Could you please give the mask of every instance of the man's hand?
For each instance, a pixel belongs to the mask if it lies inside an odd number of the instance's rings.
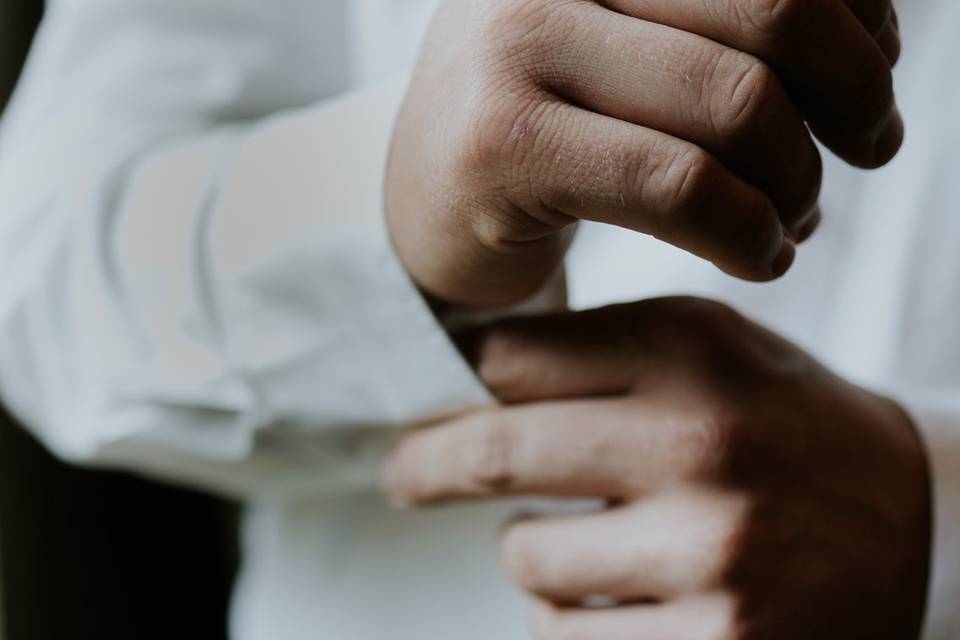
[[[876,167],[889,161],[900,146],[904,128],[894,105],[890,70],[900,51],[896,17],[887,0],[448,0],[436,17],[397,127],[386,182],[386,213],[398,254],[417,283],[437,300],[485,308],[516,302],[537,289],[558,265],[578,219],[601,221],[650,234],[705,258],[737,277],[765,282],[784,273],[793,261],[794,243],[807,237],[817,224],[821,161],[807,126],[831,149],[856,166]]]
[[[533,624],[540,640],[746,640],[914,640],[918,635],[925,602],[930,536],[930,493],[926,455],[909,418],[892,402],[843,381],[792,345],[717,304],[693,299],[661,299],[587,312],[501,322],[480,339],[477,353],[480,374],[509,406],[469,415],[412,434],[398,446],[384,471],[384,488],[395,500],[418,504],[457,499],[522,494],[608,498],[608,509],[588,515],[528,519],[508,526],[503,538],[503,559],[514,580],[542,602]],[[604,608],[587,606],[599,596],[609,600]]]

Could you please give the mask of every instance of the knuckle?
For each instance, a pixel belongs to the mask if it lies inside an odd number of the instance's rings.
[[[545,39],[544,30],[558,30],[550,26],[555,15],[566,13],[557,10],[559,3],[542,1],[486,0],[475,13],[472,32],[474,40],[472,67],[474,75],[473,91],[461,112],[465,141],[459,147],[462,168],[469,174],[477,171],[488,172],[517,151],[530,148],[543,107],[549,102],[535,77]]]
[[[565,108],[564,103],[551,99],[541,103],[528,119],[532,124],[528,127],[536,136],[530,140],[530,147],[521,160],[524,164],[524,174],[530,197],[538,199],[544,206],[556,211],[570,211],[582,204],[582,189],[588,180],[595,177],[590,172],[591,159],[597,156],[598,152],[595,146],[585,141],[574,151],[567,141],[587,139],[588,131],[577,118],[573,110]]]
[[[734,309],[722,303],[698,298],[668,298],[669,306],[660,311],[669,338],[684,345],[702,373],[727,387],[741,383],[752,384],[762,379],[771,393],[807,376],[814,361],[784,340],[767,331]],[[713,430],[714,444],[722,444],[717,449],[728,453],[734,443],[732,436],[741,433],[745,426],[736,397],[719,395],[714,403],[705,406],[709,411],[709,425]]]
[[[465,179],[479,176],[498,176],[511,156],[527,148],[531,126],[530,117],[536,110],[535,101],[530,98],[521,97],[501,87],[489,90],[489,95],[476,98],[466,111],[466,128],[464,144],[459,146],[459,156],[456,163]]]
[[[718,302],[713,302],[706,313],[703,321],[708,331],[721,339],[742,334],[747,331],[748,320],[740,313],[728,305]]]
[[[672,223],[684,222],[685,216],[692,214],[709,196],[715,185],[718,176],[716,162],[702,149],[690,145],[677,152],[663,164],[660,188],[662,204],[660,208],[665,214],[673,218]],[[644,177],[641,189],[648,188],[649,177]],[[654,171],[662,167],[654,166],[649,169]]]
[[[771,67],[753,56],[726,49],[712,67],[713,71],[708,78],[712,86],[705,89],[705,95],[711,96],[710,113],[715,131],[721,140],[735,140],[752,130],[764,126],[774,114],[783,91],[779,79]]]
[[[533,252],[535,244],[528,239],[543,235],[544,225],[521,208],[505,198],[498,197],[489,200],[486,206],[475,208],[465,229],[476,241],[475,247],[485,258],[513,260],[519,257],[528,256]],[[524,296],[532,295],[533,291],[523,290],[522,283],[529,279],[527,286],[535,289],[538,282],[538,275],[533,270],[517,276],[516,283]],[[515,302],[526,298],[518,298]]]
[[[494,493],[510,488],[516,480],[514,464],[514,448],[516,441],[516,433],[508,421],[499,416],[497,412],[489,412],[477,418],[472,427],[476,431],[474,440],[475,444],[467,454],[465,473],[468,481],[479,493]]]
[[[684,333],[701,339],[710,344],[721,342],[726,338],[742,332],[747,321],[740,313],[725,303],[709,299],[693,297],[678,297],[672,299],[670,313],[673,324]]]
[[[733,3],[739,10],[739,22],[743,27],[747,27],[757,35],[775,44],[786,36],[795,37],[798,31],[805,31],[816,14],[815,0],[751,0],[744,3]]]
[[[684,459],[689,461],[688,476],[713,478],[724,473],[731,455],[733,443],[740,425],[740,421],[733,411],[722,407],[714,407],[709,416],[680,435],[681,441],[678,446],[685,450]]]

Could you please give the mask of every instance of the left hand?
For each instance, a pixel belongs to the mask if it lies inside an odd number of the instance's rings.
[[[609,499],[609,508],[593,514],[523,520],[506,528],[502,549],[505,565],[516,582],[539,599],[533,630],[539,640],[834,640],[916,640],[924,611],[929,558],[931,507],[926,454],[910,420],[897,405],[840,379],[792,345],[717,304],[691,299],[661,299],[585,312],[501,322],[478,341],[478,370],[494,392],[513,405],[484,411],[410,434],[396,449],[384,471],[384,490],[397,501],[419,504],[456,499],[524,494]],[[589,606],[596,595],[607,599],[611,606]]]

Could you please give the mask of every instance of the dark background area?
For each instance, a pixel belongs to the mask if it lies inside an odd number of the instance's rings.
[[[26,56],[31,39],[41,16],[43,4],[41,0],[0,0],[0,111],[4,107],[18,75],[22,64]]]
[[[225,624],[229,591],[236,568],[236,507],[205,496],[168,488],[123,474],[73,469],[54,459],[0,409],[0,592],[2,599],[2,640],[226,639]],[[40,0],[0,0],[0,111],[7,102],[42,11]]]

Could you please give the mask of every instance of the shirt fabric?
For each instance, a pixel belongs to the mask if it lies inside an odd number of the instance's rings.
[[[381,185],[391,125],[433,1],[414,0],[53,0],[17,93],[0,127],[0,382],[3,400],[57,455],[78,463],[122,468],[240,498],[249,505],[244,531],[244,564],[233,607],[232,634],[237,640],[526,639],[523,599],[500,574],[495,552],[498,525],[517,507],[510,502],[407,512],[391,511],[376,495],[373,482],[384,450],[406,425],[492,402],[491,397],[461,358],[391,251],[382,217]],[[938,534],[927,640],[960,639],[960,252],[960,165],[959,84],[955,82],[960,5],[949,0],[912,0],[900,6],[905,47],[896,82],[909,133],[899,159],[882,170],[862,173],[826,156],[825,222],[786,278],[768,286],[736,282],[694,257],[634,233],[585,224],[568,263],[571,299],[579,308],[673,292],[721,299],[799,343],[844,376],[902,400],[919,421],[934,460]]]

